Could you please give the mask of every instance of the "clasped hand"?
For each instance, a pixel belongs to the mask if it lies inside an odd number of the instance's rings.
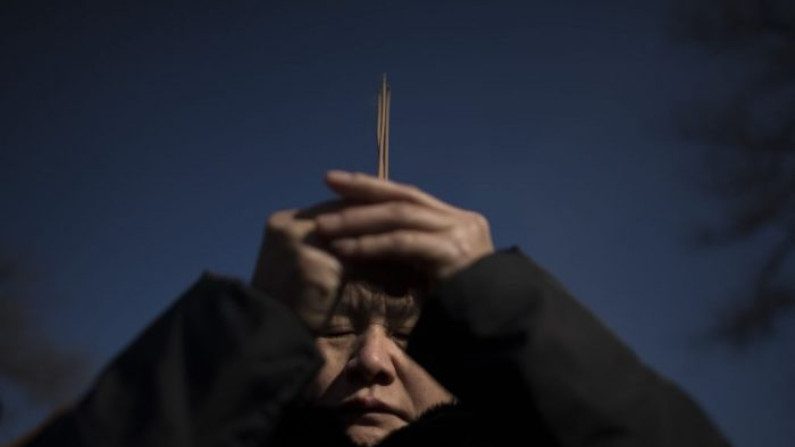
[[[488,221],[478,213],[454,207],[413,186],[380,179],[366,174],[331,171],[325,177],[327,185],[339,196],[338,200],[319,204],[304,210],[285,210],[274,213],[268,220],[263,243],[252,280],[252,285],[285,302],[298,312],[311,329],[319,329],[332,306],[347,267],[353,263],[384,261],[400,264],[421,272],[425,284],[430,286],[449,277],[494,251]]]

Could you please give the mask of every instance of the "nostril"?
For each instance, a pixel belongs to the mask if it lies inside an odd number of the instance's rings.
[[[362,385],[380,385],[385,386],[391,384],[394,380],[394,375],[385,370],[375,370],[368,368],[354,367],[348,370],[350,382]]]
[[[371,333],[363,336],[361,343],[352,354],[347,366],[348,372],[352,380],[358,381],[367,384],[374,384],[387,385],[391,383],[395,380],[396,373],[392,358],[386,347],[385,337],[376,333]]]

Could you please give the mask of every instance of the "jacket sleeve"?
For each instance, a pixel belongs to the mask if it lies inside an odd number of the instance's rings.
[[[73,408],[63,413],[32,437],[25,446],[159,446],[238,446],[261,445],[271,432],[285,406],[297,396],[322,363],[309,331],[291,311],[280,303],[237,282],[206,274],[105,369],[87,395]]]
[[[429,297],[410,342],[409,353],[466,405],[477,410],[492,434],[507,442],[516,438],[543,442],[538,445],[583,446],[722,446],[729,445],[694,402],[672,384],[649,369],[591,314],[573,299],[558,282],[515,248],[483,258],[438,287]]]

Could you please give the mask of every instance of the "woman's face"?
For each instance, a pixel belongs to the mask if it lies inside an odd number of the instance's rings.
[[[345,432],[352,441],[361,445],[374,445],[393,431],[410,423],[426,410],[436,405],[453,401],[453,396],[405,353],[408,337],[419,316],[419,306],[411,296],[393,297],[354,285],[344,289],[340,302],[324,330],[316,336],[316,346],[324,358],[324,365],[314,379],[308,391],[311,399],[321,406],[331,407],[338,416]]]

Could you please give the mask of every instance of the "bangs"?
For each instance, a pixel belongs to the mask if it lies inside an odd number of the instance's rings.
[[[420,285],[418,281],[419,275],[403,266],[392,264],[379,263],[365,266],[357,266],[349,269],[340,291],[340,298],[335,313],[345,314],[358,318],[365,318],[375,314],[384,316],[389,322],[400,322],[416,320],[420,312],[422,300]]]

